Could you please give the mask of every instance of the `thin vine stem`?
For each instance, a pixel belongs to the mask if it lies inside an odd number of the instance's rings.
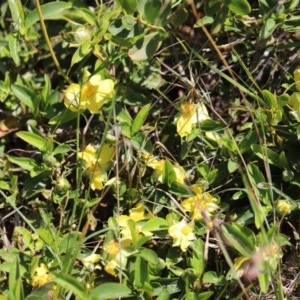
[[[60,73],[64,78],[66,82],[71,83],[73,83],[72,82],[66,73],[62,69],[58,60],[51,44],[48,33],[46,27],[43,17],[41,6],[39,0],[36,0],[36,6],[40,22],[42,31],[47,45],[52,58],[55,65]]]

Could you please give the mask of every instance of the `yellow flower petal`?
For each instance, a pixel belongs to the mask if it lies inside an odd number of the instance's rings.
[[[288,104],[294,109],[292,110],[299,111],[300,111],[300,92],[294,92],[290,97],[289,102],[288,100]]]
[[[100,157],[99,155],[100,163],[103,165],[107,163],[113,159],[115,154],[115,147],[113,145],[109,144],[104,144],[100,152]]]
[[[110,79],[104,79],[106,80],[102,80],[99,85],[99,89],[98,91],[101,96],[105,98],[109,98],[109,99],[113,98],[114,94],[114,82]]]
[[[81,88],[79,84],[71,84],[63,91],[64,99],[64,103],[66,107],[72,111],[77,111],[81,109],[85,109],[85,105],[84,101],[81,101],[80,96],[80,92]]]
[[[92,178],[91,179],[90,186],[91,184],[91,189],[94,190],[102,190],[103,188],[103,176],[100,174],[93,174]]]
[[[93,145],[89,144],[88,144],[84,150],[83,152],[79,152],[77,156],[85,161],[85,167],[90,170],[93,171],[95,167],[95,165],[97,161],[97,153],[96,149]]]
[[[208,214],[209,215],[218,209],[218,199],[214,197],[210,194],[207,192],[202,192],[202,190],[200,186],[196,185],[192,185],[192,189],[195,193],[197,195],[186,199],[182,201],[181,206],[184,211],[192,213],[191,214],[191,218],[194,220],[202,219],[203,218],[203,214],[204,212]]]
[[[145,208],[143,204],[142,203],[138,203],[135,208],[130,209],[130,215],[129,215],[131,219],[135,222],[137,222],[141,220],[145,219]]]
[[[86,106],[88,110],[89,109],[91,113],[99,113],[99,111],[106,102],[113,97],[114,93],[114,82],[110,79],[101,80],[101,76],[98,74],[91,76],[90,79],[84,84],[83,84],[81,92],[81,99],[86,102]]]
[[[42,263],[41,265],[34,270],[34,274],[33,276],[31,285],[34,287],[37,287],[45,284],[51,281],[51,277],[49,273],[49,271],[46,265]]]
[[[300,91],[300,69],[296,69],[294,72],[294,77],[295,85],[297,90]]]
[[[193,124],[192,116],[190,115],[181,114],[179,118],[178,117],[177,126],[177,133],[182,137],[189,135],[191,133]]]
[[[173,167],[174,173],[175,171],[176,178],[176,182],[183,184],[184,184],[185,179],[186,175],[185,171],[182,166],[181,166],[177,164],[176,163]]]
[[[118,265],[116,261],[114,260],[112,260],[110,261],[106,264],[104,268],[107,273],[111,275],[116,276],[116,271],[115,271]]]
[[[99,256],[101,255],[95,254],[94,253],[86,257],[82,260],[84,266],[87,267],[91,264],[95,264],[99,262],[101,257]]]
[[[285,215],[290,213],[291,211],[291,207],[290,203],[286,200],[278,200],[276,206],[277,211],[282,215]]]
[[[185,220],[184,219],[179,222],[174,222],[174,224],[170,227],[168,231],[170,235],[173,239],[173,246],[179,246],[184,253],[187,249],[192,242],[192,241],[196,239],[196,237],[194,233],[193,234],[194,225],[192,224],[187,224]]]
[[[189,135],[192,131],[193,125],[203,121],[210,118],[209,117],[208,112],[205,105],[201,102],[196,104],[187,102],[181,105],[181,111],[179,115],[179,117],[177,121],[177,133],[182,137]]]

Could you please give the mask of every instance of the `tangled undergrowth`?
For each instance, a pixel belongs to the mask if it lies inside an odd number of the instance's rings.
[[[299,258],[300,125],[300,71],[297,51],[299,47],[300,13],[298,0],[276,1],[217,0],[209,1],[160,0],[72,1],[9,0],[0,5],[0,166],[0,300],[69,299],[299,299]]]

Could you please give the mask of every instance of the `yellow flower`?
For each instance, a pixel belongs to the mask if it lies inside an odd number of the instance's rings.
[[[81,85],[76,83],[69,85],[63,93],[64,95],[64,102],[67,108],[73,111],[82,110],[88,109],[91,113],[98,113],[104,104],[106,104],[109,100],[113,98],[114,94],[114,84],[113,80],[109,79],[102,79],[101,75],[97,74],[90,77],[90,73],[86,71],[84,75],[85,82]]]
[[[34,270],[32,281],[31,285],[34,287],[38,287],[43,285],[51,281],[51,277],[49,273],[49,271],[46,265],[42,263],[41,265]]]
[[[102,178],[104,177],[101,173],[97,174],[93,173],[95,174],[92,174],[90,181],[91,189],[94,190],[102,190],[104,185],[103,184],[104,179]]]
[[[135,235],[138,239],[144,236],[151,236],[152,234],[151,232],[143,231],[141,230],[142,226],[142,225],[139,221],[147,219],[148,219],[152,216],[145,214],[145,208],[143,204],[139,202],[136,207],[132,208],[129,212],[130,212],[129,216],[127,215],[120,215],[118,219],[118,222],[121,229],[121,233],[122,241],[127,241],[125,242],[131,243],[132,241],[132,230],[129,226],[128,222],[130,221],[134,222],[135,230]]]
[[[116,240],[111,240],[113,241],[108,242],[104,247],[105,252],[108,254],[108,261],[105,266],[105,271],[110,274],[114,276],[116,276],[116,269],[118,268],[123,270],[126,269],[127,262],[127,258],[130,254],[126,252],[125,247],[128,245],[124,242],[120,242]]]
[[[82,110],[86,109],[86,102],[85,104],[82,100],[81,102],[80,91],[81,89],[79,84],[72,84],[68,86],[66,90],[63,91],[64,97],[64,103],[66,107],[72,111],[75,111]]]
[[[242,277],[244,274],[244,269],[248,266],[251,259],[250,257],[241,256],[234,259],[234,263],[233,265],[236,272],[236,274],[238,277]]]
[[[95,264],[99,262],[100,260],[100,255],[98,254],[94,254],[94,253],[84,258],[83,259],[82,261],[84,266],[87,267],[92,264]]]
[[[184,218],[179,222],[174,222],[174,224],[170,227],[168,231],[170,235],[173,239],[173,246],[180,246],[181,250],[185,253],[187,249],[192,242],[192,241],[196,239],[196,237],[194,233],[193,234],[194,225],[192,224],[187,224]]]
[[[177,133],[182,137],[189,135],[191,132],[194,124],[196,124],[210,118],[206,107],[202,102],[200,103],[195,104],[193,103],[187,102],[181,105],[181,111],[179,115],[179,117],[177,121]]]
[[[129,215],[132,220],[136,222],[140,221],[141,220],[147,219],[150,217],[147,215],[145,215],[145,208],[144,204],[140,202],[136,206],[129,210]]]
[[[88,169],[92,171],[94,170],[97,163],[97,151],[95,147],[93,145],[89,144],[88,144],[84,150],[83,152],[79,152],[77,156],[85,161],[85,167]]]
[[[296,69],[294,72],[294,77],[295,85],[297,90],[300,91],[300,69]]]
[[[186,176],[185,171],[182,166],[181,166],[177,164],[173,165],[173,171],[175,172],[176,178],[176,182],[183,184],[184,184],[184,181]]]
[[[296,121],[300,122],[300,92],[294,92],[289,98],[288,104],[289,104],[292,109],[292,111],[290,113]]]
[[[113,98],[114,92],[114,82],[110,79],[102,80],[100,75],[98,74],[90,77],[90,78],[82,87],[81,94],[81,98],[86,104],[87,109],[89,109],[91,113],[98,113],[104,104],[108,102],[108,100]]]
[[[285,200],[281,200],[277,201],[277,203],[276,208],[278,212],[282,215],[285,215],[290,213],[291,211],[291,206],[289,202]]]
[[[159,160],[153,156],[149,154],[144,156],[146,160],[146,166],[150,167],[154,169],[153,178],[157,181],[163,183],[164,179],[165,165],[167,161],[171,167],[173,172],[174,172],[176,177],[175,181],[179,183],[184,184],[185,176],[186,176],[185,171],[181,165],[175,164],[175,165],[171,163],[171,162],[164,159],[163,160]]]
[[[288,103],[293,109],[294,110],[298,112],[300,111],[300,93],[298,92],[294,92],[290,97],[290,98],[288,102]]]
[[[209,215],[213,212],[218,209],[218,199],[213,197],[212,195],[207,192],[203,192],[200,186],[196,185],[192,185],[191,187],[193,191],[194,191],[196,195],[184,200],[181,204],[182,209],[185,211],[191,212],[192,213],[191,218],[194,220],[202,219],[204,217],[202,216],[203,212],[205,212]]]
[[[107,179],[106,171],[110,164],[112,159],[115,154],[115,150],[113,146],[108,144],[104,144],[99,153],[99,151],[93,146],[90,144],[86,146],[83,152],[78,152],[78,157],[84,160],[86,168],[90,174],[90,182],[92,190],[101,190],[104,186],[103,184]]]

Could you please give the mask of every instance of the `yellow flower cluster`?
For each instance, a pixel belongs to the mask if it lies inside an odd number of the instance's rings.
[[[125,241],[112,240],[105,245],[104,249],[105,251],[108,255],[108,262],[106,263],[104,268],[107,273],[116,276],[116,270],[119,269],[123,270],[126,269],[127,261],[128,256],[131,255],[124,249],[129,246],[129,245],[124,242]]]
[[[89,144],[83,151],[78,153],[78,157],[84,160],[86,170],[90,173],[90,178],[91,190],[100,190],[104,187],[103,182],[107,182],[107,176],[106,171],[110,165],[113,158],[115,154],[115,150],[113,146],[109,144],[104,144],[100,151],[100,153],[93,145]]]
[[[189,135],[191,132],[194,125],[208,119],[210,119],[206,106],[202,102],[196,104],[191,102],[187,102],[181,105],[181,109],[177,122],[177,132],[181,138]]]
[[[291,213],[291,204],[286,200],[278,200],[276,206],[277,211],[282,215],[286,215]]]
[[[49,271],[46,265],[42,263],[40,266],[36,267],[33,273],[31,285],[35,288],[43,285],[51,281],[51,277],[49,273]]]
[[[133,239],[139,239],[143,237],[153,235],[149,232],[142,231],[142,225],[138,222],[140,221],[151,218],[151,215],[145,213],[145,207],[142,203],[140,203],[129,211],[129,215],[120,215],[117,219],[118,224],[120,228],[120,240],[115,240],[111,241],[105,245],[105,250],[108,255],[108,261],[105,266],[106,272],[112,275],[116,275],[116,269],[125,269],[127,262],[127,258],[131,253],[125,249],[129,249],[128,247],[132,246]],[[131,226],[130,227],[130,223],[135,225]],[[133,228],[136,229],[132,232]],[[134,237],[131,235],[135,235]]]
[[[99,113],[99,112],[103,105],[113,98],[114,94],[114,84],[113,80],[109,79],[102,79],[101,75],[97,74],[92,76],[89,72],[85,71],[84,78],[85,82],[81,85],[76,83],[70,84],[63,93],[64,95],[64,103],[66,107],[72,111],[84,110],[88,109],[92,113]]]
[[[191,219],[194,220],[198,220],[203,218],[203,213],[204,213],[209,216],[210,214],[214,212],[219,208],[218,203],[219,202],[217,198],[213,197],[210,193],[206,192],[203,192],[202,188],[198,185],[195,185],[197,184],[191,186],[191,187],[195,194],[196,195],[184,200],[181,204],[182,209],[186,212],[190,212],[191,214]]]

